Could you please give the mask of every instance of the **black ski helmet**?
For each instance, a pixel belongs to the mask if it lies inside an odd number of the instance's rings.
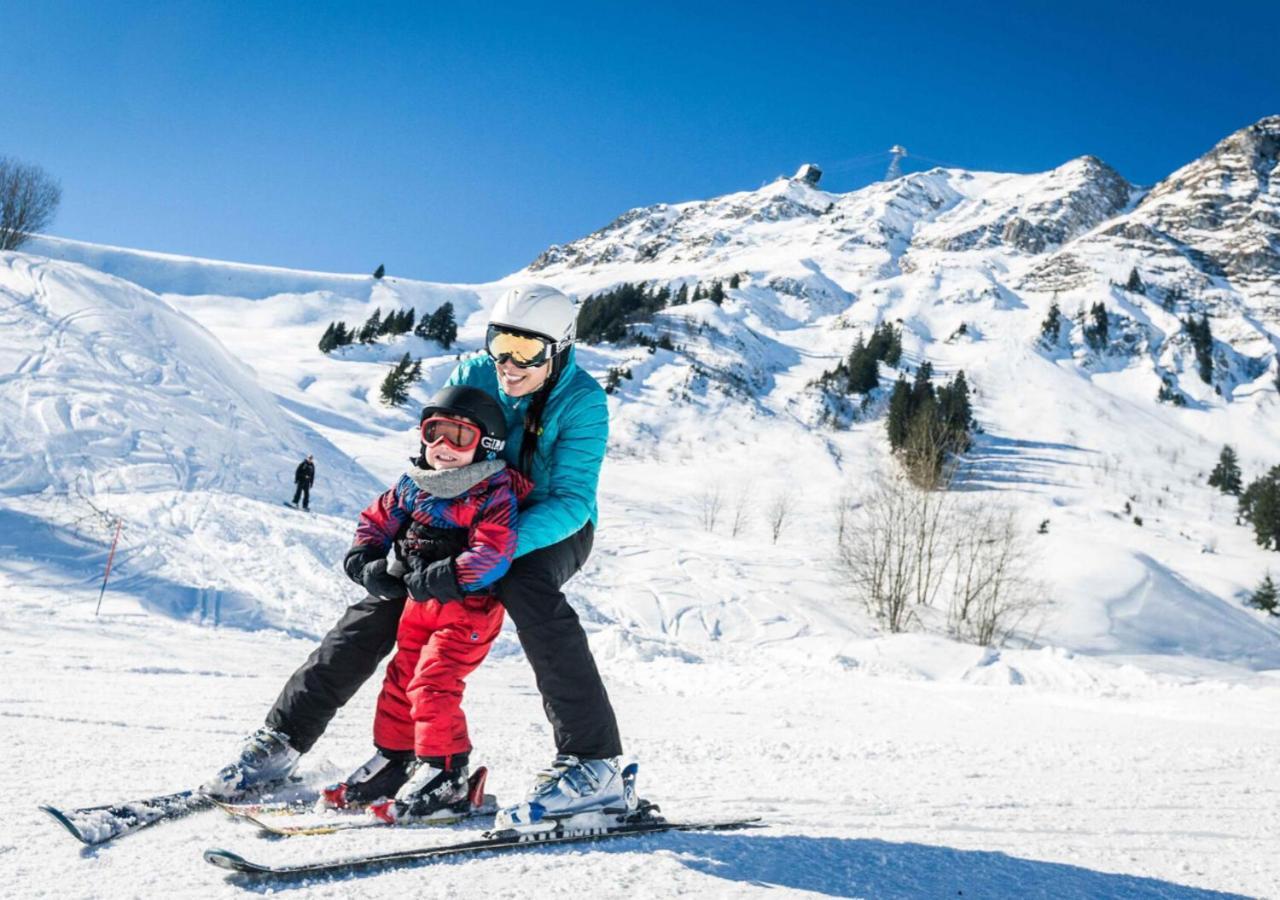
[[[483,390],[472,386],[445,386],[436,393],[422,411],[420,419],[420,426],[430,417],[437,414],[462,416],[476,423],[481,430],[480,451],[476,456],[476,461],[497,459],[506,444],[507,428],[504,412],[496,400]]]

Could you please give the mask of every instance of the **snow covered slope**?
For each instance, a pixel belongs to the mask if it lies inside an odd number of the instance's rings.
[[[185,389],[210,398],[187,416],[172,404],[156,408],[168,428],[151,427],[129,406],[155,403],[132,369],[105,369],[119,416],[106,424],[102,471],[44,435],[50,402],[34,403],[21,365],[7,387],[11,411],[4,449],[27,461],[8,492],[121,490],[168,459],[175,491],[212,484],[211,494],[270,500],[287,492],[294,457],[314,448],[319,456],[318,506],[332,515],[328,579],[352,511],[397,474],[412,446],[413,408],[431,393],[462,353],[478,349],[486,306],[511,282],[546,280],[585,297],[625,281],[672,287],[739,278],[720,307],[707,300],[669,307],[634,328],[676,347],[583,346],[580,361],[603,380],[609,367],[626,372],[612,397],[611,460],[605,471],[601,541],[578,593],[608,652],[681,655],[807,637],[829,658],[874,627],[851,603],[830,566],[837,499],[855,502],[873,473],[889,469],[877,402],[862,413],[811,386],[850,349],[858,332],[882,320],[902,324],[906,369],[928,359],[942,376],[965,370],[983,431],[962,472],[962,486],[1016,507],[1027,528],[1047,519],[1050,533],[1037,538],[1041,571],[1055,601],[1026,638],[1170,666],[1171,653],[1257,669],[1280,665],[1276,626],[1239,603],[1271,561],[1234,522],[1233,502],[1203,484],[1222,442],[1239,449],[1247,477],[1270,465],[1280,438],[1274,385],[1275,304],[1267,300],[1276,234],[1270,180],[1280,119],[1267,119],[1237,134],[1148,193],[1133,187],[1102,161],[1085,156],[1044,174],[1016,175],[935,169],[839,195],[790,178],[720,199],[634,209],[591,236],[547,250],[525,270],[489,285],[461,286],[311,273],[180,258],[41,237],[28,254],[9,257],[10,294],[38,307],[35,269],[84,283],[84,296],[149,298],[226,350],[194,342],[178,358],[237,357],[248,369],[220,365],[243,404],[198,385]],[[330,320],[358,324],[375,308],[430,313],[448,300],[455,308],[461,339],[451,353],[411,335],[320,355],[315,342]],[[1036,342],[1053,301],[1067,314],[1100,300],[1110,310],[1112,342],[1103,351],[1087,346],[1078,322],[1050,348]],[[424,359],[424,377],[407,409],[389,411],[375,400],[385,368],[405,352]],[[1210,312],[1219,362],[1213,387],[1199,381],[1180,318]],[[1179,265],[1199,266],[1200,280],[1181,280],[1173,303],[1166,254],[1115,242],[1138,225],[1178,250]],[[332,609],[306,616],[299,600],[272,602],[264,621],[315,628]],[[220,404],[251,420],[223,441],[205,420]],[[785,494],[792,512],[776,543],[764,521],[766,508]],[[1187,404],[1158,404],[1156,393],[1171,383]],[[232,528],[223,565],[233,570],[240,533]],[[1131,269],[1139,272],[1145,294],[1119,288]],[[703,513],[713,498],[726,510],[709,530]],[[288,540],[256,536],[247,543],[288,550]],[[91,445],[93,423],[63,429]],[[150,434],[171,435],[160,451],[148,451]],[[54,458],[63,474],[39,474]],[[142,530],[144,544],[168,539]],[[298,621],[272,618],[286,608]]]

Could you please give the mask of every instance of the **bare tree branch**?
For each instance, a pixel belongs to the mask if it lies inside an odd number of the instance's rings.
[[[61,188],[57,181],[40,167],[22,163],[9,157],[0,157],[0,250],[15,250],[34,233],[39,231],[52,222],[61,199]]]

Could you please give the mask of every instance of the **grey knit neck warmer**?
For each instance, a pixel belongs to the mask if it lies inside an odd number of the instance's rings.
[[[407,473],[417,486],[431,495],[439,498],[450,499],[460,496],[474,486],[504,469],[507,465],[503,459],[481,461],[456,468],[440,470],[427,469],[411,466]]]

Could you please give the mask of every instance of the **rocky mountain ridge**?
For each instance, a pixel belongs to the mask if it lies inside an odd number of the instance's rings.
[[[760,336],[759,322],[777,323],[781,308],[796,327],[838,314],[837,325],[901,319],[919,352],[938,337],[918,313],[922,305],[952,307],[956,326],[980,309],[1023,312],[1016,327],[1030,340],[1054,301],[1073,324],[1050,351],[1074,356],[1085,369],[1114,368],[1117,360],[1143,355],[1152,396],[1179,403],[1208,401],[1216,394],[1230,400],[1236,389],[1274,368],[1280,315],[1280,198],[1272,177],[1280,173],[1280,116],[1271,116],[1240,130],[1148,190],[1136,187],[1096,156],[1082,156],[1045,173],[1018,175],[934,168],[842,194],[824,191],[802,179],[779,179],[758,189],[705,200],[633,209],[583,239],[550,247],[515,277],[555,282],[586,297],[622,282],[670,286],[740,277],[721,310],[672,309],[653,318],[652,333],[690,334],[690,317],[746,341]],[[1194,383],[1184,322],[1199,315],[1210,319],[1217,373],[1209,385]],[[1083,314],[1096,303],[1106,308],[1114,338],[1101,347],[1086,340]],[[745,374],[747,383],[765,383],[758,372]],[[689,353],[699,359],[698,341],[690,341]]]

